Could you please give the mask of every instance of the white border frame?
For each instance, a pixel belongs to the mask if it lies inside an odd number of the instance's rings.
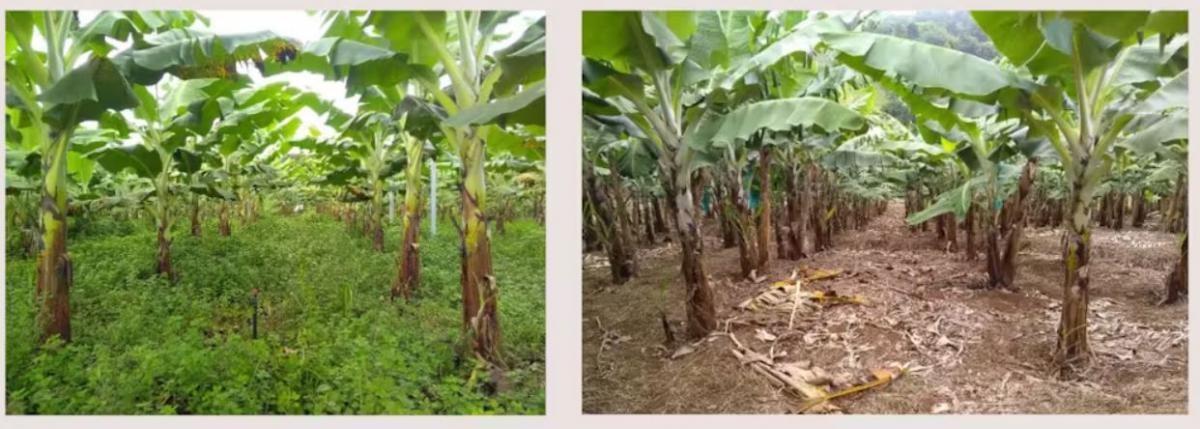
[[[609,428],[614,426],[658,428],[684,426],[694,429],[744,427],[752,425],[838,427],[874,426],[921,428],[993,427],[1069,425],[1097,428],[1145,425],[1159,429],[1196,426],[1200,419],[1190,415],[1197,410],[1196,353],[1200,346],[1194,338],[1189,341],[1188,415],[1147,416],[1139,415],[902,415],[795,416],[779,415],[581,415],[582,339],[580,156],[580,138],[581,10],[694,9],[890,9],[894,10],[955,9],[1190,9],[1190,34],[1197,34],[1200,2],[1184,0],[1146,0],[1135,2],[1108,0],[844,0],[835,2],[808,0],[617,0],[586,2],[582,0],[438,0],[434,1],[380,0],[3,0],[0,9],[308,9],[533,9],[546,11],[548,39],[547,177],[547,213],[546,280],[547,320],[546,416],[42,416],[0,416],[4,428],[69,427],[160,428],[169,424],[174,429],[205,428],[213,426],[311,428],[338,426],[393,428],[403,425],[440,428],[483,427],[497,428],[560,427]],[[1200,125],[1200,113],[1197,109],[1200,91],[1192,90],[1189,122]],[[1200,212],[1192,210],[1188,229],[1196,229]],[[1189,194],[1200,195],[1200,181],[1189,182]],[[1194,273],[1200,258],[1193,250],[1188,263]],[[1189,156],[1189,170],[1200,162],[1200,152]],[[1200,135],[1200,126],[1193,125],[1189,135],[1193,141]],[[1199,306],[1194,298],[1188,301],[1189,315]],[[0,367],[0,391],[5,387],[4,367]],[[1193,53],[1188,69],[1194,69],[1198,60]],[[1192,316],[1190,332],[1200,325]],[[1192,73],[1190,86],[1195,89],[1197,77]],[[0,304],[0,325],[5,316]]]

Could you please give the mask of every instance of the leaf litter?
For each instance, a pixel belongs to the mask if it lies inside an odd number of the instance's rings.
[[[1061,291],[1059,234],[1032,229],[1022,251],[1017,292],[980,290],[986,279],[981,262],[945,252],[930,232],[910,233],[903,223],[903,206],[895,206],[862,231],[848,231],[835,238],[835,247],[801,261],[773,260],[752,282],[738,276],[736,249],[722,249],[714,233],[705,234],[705,262],[718,303],[719,332],[689,344],[695,350],[674,360],[667,351],[649,355],[619,347],[610,351],[624,354],[618,371],[599,374],[585,365],[584,412],[687,413],[1075,413],[1186,412],[1187,306],[1152,306],[1169,265],[1173,239],[1169,234],[1139,231],[1136,253],[1148,248],[1158,249],[1146,257],[1163,263],[1150,272],[1129,257],[1093,259],[1092,338],[1095,357],[1086,381],[1057,381],[1050,364]],[[643,274],[609,294],[588,296],[583,304],[586,316],[623,314],[622,329],[633,333],[639,346],[662,342],[656,311],[664,300],[676,332],[684,331],[682,302],[677,249],[643,261]],[[895,370],[889,381],[838,396],[847,389],[882,379],[872,370]],[[585,271],[585,286],[605,287],[605,270]],[[1097,229],[1097,242],[1119,245],[1126,242],[1105,237],[1113,231]],[[798,380],[817,389],[792,386]],[[661,284],[671,284],[663,298]],[[1121,255],[1115,248],[1102,254]]]

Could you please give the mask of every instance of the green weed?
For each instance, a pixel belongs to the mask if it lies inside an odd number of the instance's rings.
[[[181,278],[174,286],[154,275],[154,232],[143,222],[92,221],[71,236],[70,247],[76,274],[71,303],[73,342],[38,345],[33,309],[34,263],[29,259],[8,259],[6,273],[7,408],[15,414],[544,414],[544,228],[531,222],[517,222],[493,237],[494,267],[501,289],[500,309],[510,390],[491,397],[479,385],[466,385],[474,361],[457,359],[461,325],[458,237],[448,223],[435,236],[422,237],[423,282],[413,303],[392,302],[387,295],[395,272],[395,247],[401,235],[398,226],[387,230],[387,253],[375,253],[364,236],[348,233],[342,223],[312,214],[292,217],[267,216],[252,225],[236,224],[232,237],[219,237],[214,223],[206,223],[203,238],[190,237],[184,221],[177,225],[172,253]],[[258,340],[251,339],[251,288],[259,288]]]

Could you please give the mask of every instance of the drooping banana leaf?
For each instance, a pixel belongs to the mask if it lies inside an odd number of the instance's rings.
[[[750,72],[760,72],[773,65],[784,57],[799,52],[811,52],[821,41],[821,33],[847,31],[845,24],[839,19],[832,17],[808,20],[801,23],[787,35],[739,64],[725,76],[719,85],[725,88],[732,88],[734,83]]]
[[[431,39],[422,28],[423,22],[434,36],[440,37],[445,34],[445,30],[447,19],[447,11],[371,11],[366,16],[365,23],[373,28],[388,41],[390,50],[406,55],[411,63],[431,67],[438,62],[437,49],[434,44],[444,43],[444,40]]]
[[[720,127],[712,136],[713,144],[718,146],[732,143],[747,138],[759,130],[784,131],[799,127],[816,127],[828,133],[861,130],[866,124],[865,119],[856,112],[828,99],[813,97],[801,97],[797,98],[763,101],[742,106],[722,117]]]
[[[516,87],[528,85],[544,80],[545,74],[545,18],[543,17],[526,29],[522,36],[509,45],[497,51],[495,57],[502,73],[493,90],[497,94],[510,94]]]
[[[143,144],[128,146],[110,146],[90,153],[89,157],[93,158],[106,170],[113,173],[129,170],[140,177],[149,178],[155,177],[162,171],[163,165],[158,153]]]
[[[1186,109],[1188,96],[1187,79],[1188,72],[1185,70],[1174,77],[1157,90],[1152,93],[1145,99],[1136,105],[1133,109],[1133,113],[1144,114],[1154,114],[1176,109]]]
[[[962,95],[986,100],[1006,88],[1033,89],[1033,83],[984,59],[959,51],[925,43],[881,34],[858,32],[829,32],[821,34],[821,38],[828,47],[839,53],[839,60],[857,69],[866,68],[882,72],[890,76],[899,76],[905,83],[931,89],[939,89]]]
[[[622,73],[627,73],[635,69],[650,71],[662,70],[681,62],[686,55],[686,46],[683,42],[696,28],[695,13],[681,11],[659,12],[591,11],[583,15],[583,53],[586,58],[605,61]]]
[[[502,126],[516,124],[545,125],[545,86],[544,81],[539,81],[513,95],[496,99],[488,103],[471,106],[462,110],[446,119],[446,124],[453,127],[462,127],[481,124],[497,124]]]
[[[1118,142],[1119,146],[1127,148],[1139,155],[1144,155],[1156,153],[1163,148],[1162,144],[1166,142],[1188,138],[1188,122],[1186,116],[1177,114],[1164,117],[1160,120],[1135,132]]]
[[[236,76],[236,62],[253,62],[258,65],[272,62],[287,63],[295,58],[298,48],[295,42],[269,31],[228,35],[216,35],[192,29],[175,29],[144,38],[144,46],[136,46],[118,53],[112,60],[126,77],[139,85],[152,85],[158,82],[164,74],[169,73],[181,79],[208,78],[230,78]]]
[[[47,105],[46,118],[50,123],[60,127],[88,120],[98,119],[103,112],[110,110],[118,111],[138,106],[138,100],[135,96],[129,83],[111,60],[101,57],[93,57],[84,64],[66,74],[37,98]]]
[[[1063,82],[1070,82],[1073,71],[1071,56],[1078,46],[1083,69],[1087,71],[1112,61],[1124,46],[1135,44],[1147,37],[1161,34],[1159,42],[1163,44],[1186,27],[1186,12],[1178,11],[1149,12],[1145,11],[974,11],[971,15],[981,29],[993,42],[997,50],[1015,65],[1026,67],[1036,75],[1050,76]],[[1064,89],[1073,96],[1075,90],[1072,85],[1063,85]]]

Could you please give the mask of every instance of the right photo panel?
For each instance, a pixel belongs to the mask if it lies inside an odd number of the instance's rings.
[[[861,414],[1130,414],[1187,412],[1187,213],[1188,17],[1186,11],[584,11],[582,20],[583,378],[584,414],[665,414],[830,413]]]

